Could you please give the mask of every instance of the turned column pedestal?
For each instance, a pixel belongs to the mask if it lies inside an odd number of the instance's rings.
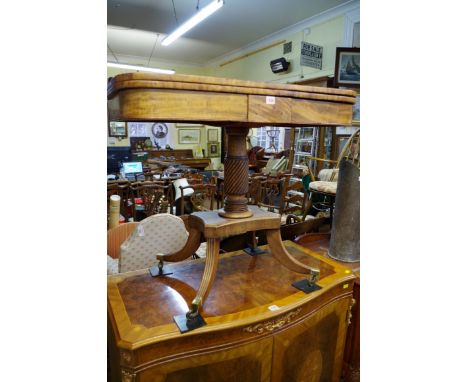
[[[227,142],[227,153],[224,164],[224,191],[225,193],[224,208],[219,210],[219,215],[226,218],[245,218],[250,217],[254,214],[247,208],[247,199],[245,195],[248,191],[248,159],[246,149],[246,138],[249,127],[227,127],[226,132],[228,137]]]

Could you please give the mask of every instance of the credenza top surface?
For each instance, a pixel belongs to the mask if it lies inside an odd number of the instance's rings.
[[[227,326],[240,326],[283,313],[312,299],[348,280],[352,281],[354,277],[349,269],[321,255],[289,241],[285,241],[285,246],[291,254],[300,261],[308,265],[320,268],[320,278],[318,283],[323,289],[310,294],[305,294],[291,286],[292,282],[303,279],[304,275],[293,272],[282,266],[269,254],[252,257],[241,251],[221,255],[215,280],[212,290],[203,306],[202,314],[208,324],[196,332],[207,332],[221,329]],[[115,329],[121,340],[127,343],[129,347],[137,347],[147,344],[181,336],[173,320],[174,315],[185,314],[191,301],[195,296],[202,277],[205,261],[202,259],[164,265],[165,270],[174,274],[160,278],[153,278],[146,269],[108,277],[108,310]]]

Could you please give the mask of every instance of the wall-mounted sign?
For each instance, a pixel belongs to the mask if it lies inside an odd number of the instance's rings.
[[[300,65],[307,66],[322,70],[322,63],[323,47],[302,41],[301,44],[301,48]]]

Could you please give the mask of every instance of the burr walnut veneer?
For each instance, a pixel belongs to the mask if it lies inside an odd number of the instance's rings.
[[[181,335],[172,316],[185,313],[200,284],[205,265],[203,259],[167,265],[167,270],[174,273],[168,277],[152,278],[146,269],[108,277],[108,306],[111,373],[112,381],[137,382],[220,382],[311,381],[334,382],[339,381],[355,276],[346,267],[287,240],[284,244],[293,257],[302,263],[320,269],[320,290],[310,294],[305,294],[290,286],[300,275],[283,266],[269,253],[253,257],[239,251],[221,255],[212,290],[201,311],[208,325]]]

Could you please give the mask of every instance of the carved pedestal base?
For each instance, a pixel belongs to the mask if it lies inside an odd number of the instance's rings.
[[[267,234],[267,239],[270,250],[274,258],[285,267],[295,272],[309,275],[309,281],[318,275],[319,271],[303,264],[291,256],[286,249],[281,239],[280,230],[280,218],[278,214],[264,211],[255,206],[251,206],[252,212],[252,217],[243,219],[228,219],[221,217],[217,211],[201,212],[197,212],[190,215],[189,220],[190,227],[198,230],[203,233],[207,240],[206,262],[202,279],[200,286],[191,308],[187,315],[187,322],[180,324],[180,316],[176,320],[180,330],[188,331],[196,328],[189,325],[189,320],[196,318],[199,314],[215,280],[219,256],[220,241],[224,237],[241,234],[251,231],[265,229]]]
[[[218,213],[221,217],[237,219],[248,218],[252,216],[253,216],[253,212],[249,210],[242,212],[233,212],[225,211],[224,209],[220,209],[219,211],[218,209]]]

